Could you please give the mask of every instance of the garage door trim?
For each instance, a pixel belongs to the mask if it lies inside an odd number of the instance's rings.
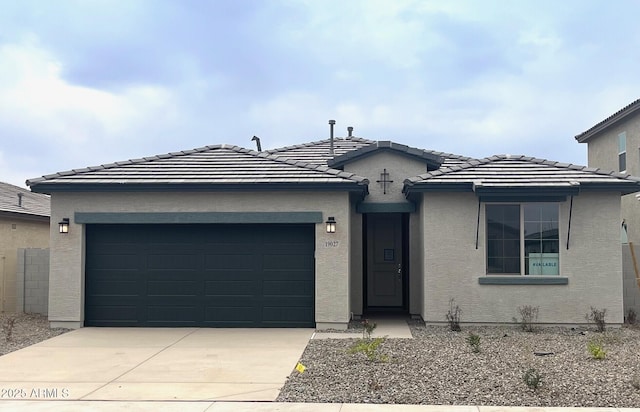
[[[140,212],[110,213],[76,212],[74,216],[74,222],[80,224],[208,224],[221,223],[225,224],[288,223],[323,223],[323,213],[318,211],[309,211],[307,212],[166,212],[156,213]]]

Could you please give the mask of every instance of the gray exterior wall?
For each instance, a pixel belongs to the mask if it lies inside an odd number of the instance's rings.
[[[350,314],[350,270],[351,220],[349,194],[345,192],[269,192],[207,193],[203,192],[183,193],[152,192],[147,193],[53,193],[51,201],[52,221],[57,222],[64,218],[71,218],[69,234],[60,234],[56,224],[51,227],[51,255],[49,299],[49,319],[52,327],[82,327],[84,319],[84,238],[84,225],[74,223],[74,212],[270,212],[321,211],[324,217],[334,216],[337,222],[336,234],[327,234],[324,222],[316,225],[316,321],[319,328],[333,327],[346,328]],[[327,242],[336,240],[338,244],[330,242],[331,246],[327,246]]]
[[[30,219],[29,216],[0,216],[0,311],[7,312],[22,312],[22,304],[18,302],[18,297],[16,293],[18,289],[16,274],[17,272],[17,262],[18,250],[22,248],[47,248],[49,245],[49,222],[48,218],[42,218]]]
[[[369,187],[369,193],[364,202],[394,203],[395,202],[406,202],[405,196],[402,192],[404,179],[416,176],[427,172],[426,161],[421,161],[406,155],[402,155],[391,151],[381,151],[381,152],[367,156],[349,163],[345,165],[344,170],[360,176],[365,176],[370,180]],[[386,195],[382,183],[376,183],[385,168],[389,174],[389,179],[394,183],[388,183],[386,187]]]
[[[18,249],[17,254],[16,292],[17,300],[17,309],[19,312],[40,314],[47,315],[48,311],[49,275],[49,249]]]
[[[633,247],[638,268],[640,271],[640,247],[634,245],[624,244],[622,245],[623,267],[623,286],[624,294],[623,298],[624,306],[624,311],[625,317],[629,310],[633,310],[637,316],[640,316],[640,286],[637,280],[632,256],[630,248]]]
[[[350,249],[351,259],[350,286],[350,310],[355,318],[360,318],[363,313],[363,273],[364,269],[363,264],[363,215],[356,212],[356,207],[353,203],[350,214],[351,230],[351,245]]]
[[[471,193],[431,193],[424,196],[422,210],[424,222],[424,307],[422,317],[428,322],[444,322],[450,299],[454,298],[463,311],[462,322],[506,323],[518,316],[518,306],[531,305],[540,307],[538,322],[552,324],[564,323],[575,324],[585,323],[585,317],[591,306],[607,309],[607,323],[623,322],[622,265],[619,228],[620,214],[620,196],[616,193],[582,193],[574,198],[569,251],[566,249],[569,208],[569,200],[560,204],[560,277],[567,277],[567,285],[479,285],[479,277],[486,277],[486,240],[484,204],[481,208],[479,246],[475,249],[477,210],[477,197]]]
[[[626,160],[627,168],[626,173],[636,176],[640,176],[640,114],[623,120],[607,129],[603,132],[592,137],[588,141],[588,166],[609,170],[618,171],[618,134],[626,131],[627,143],[627,151]],[[635,197],[635,193],[622,197],[622,216],[627,224],[629,241],[640,245],[640,203]]]
[[[424,266],[422,262],[424,262],[424,225],[423,216],[419,211],[410,214],[409,229],[409,252],[410,256],[409,273],[409,311],[411,316],[422,316],[424,297],[423,293],[424,289]]]

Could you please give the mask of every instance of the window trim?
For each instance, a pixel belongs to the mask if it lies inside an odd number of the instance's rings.
[[[534,279],[559,278],[564,278],[561,272],[561,242],[560,229],[562,225],[561,217],[560,202],[533,202],[525,201],[517,202],[484,202],[484,211],[485,251],[484,255],[485,261],[485,277],[505,278],[530,278]],[[526,255],[524,229],[525,221],[524,206],[528,204],[538,204],[545,203],[555,205],[557,209],[558,229],[558,273],[554,275],[526,275]],[[487,206],[492,205],[519,205],[519,225],[520,263],[520,273],[492,273],[488,272],[489,264],[488,248],[489,238],[487,214]],[[516,281],[515,283],[501,282],[494,283],[481,281],[480,284],[541,284],[534,281]],[[546,284],[552,283],[555,284],[564,283],[542,282]]]
[[[618,134],[618,169],[620,173],[624,173],[628,170],[627,159],[627,143],[626,130]],[[624,156],[624,168],[621,167],[621,160]]]

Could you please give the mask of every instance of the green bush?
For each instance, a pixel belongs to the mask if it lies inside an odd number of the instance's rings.
[[[477,353],[478,353],[482,350],[480,348],[481,338],[480,336],[473,333],[469,333],[468,337],[466,339],[467,343],[471,346],[472,350],[472,352]]]

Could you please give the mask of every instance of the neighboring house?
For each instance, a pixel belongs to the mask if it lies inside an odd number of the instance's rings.
[[[0,182],[0,293],[1,301],[0,310],[4,312],[11,312],[22,311],[22,308],[18,308],[17,283],[17,263],[18,249],[25,248],[45,248],[49,247],[50,230],[49,226],[50,204],[50,198],[46,195],[32,192],[26,189],[9,184]]]
[[[58,173],[27,181],[33,192],[52,194],[52,231],[49,316],[52,326],[196,326],[345,328],[350,319],[376,312],[404,313],[432,322],[444,322],[451,298],[462,310],[462,322],[511,322],[522,305],[540,306],[539,323],[583,323],[590,306],[607,309],[607,322],[622,323],[621,251],[619,242],[620,196],[639,191],[640,182],[629,176],[522,156],[495,156],[480,160],[350,136],[260,152],[229,145],[213,146]],[[57,222],[63,228],[68,218],[68,233],[59,233]]]
[[[587,164],[591,167],[600,168],[604,170],[614,170],[618,172],[635,176],[640,176],[640,98],[592,127],[576,136],[575,139],[580,143],[587,143],[588,157]],[[622,197],[622,219],[624,219],[627,232],[628,240],[640,245],[640,204],[634,194]]]
[[[575,137],[579,143],[586,143],[588,148],[588,166],[607,170],[615,170],[622,173],[640,177],[640,98]],[[640,249],[637,249],[640,242],[640,199],[633,194],[622,196],[621,207],[621,239],[623,243],[635,244],[635,253],[631,253],[632,246],[628,245],[623,249],[624,287],[624,299],[625,313],[630,310],[640,313],[640,274],[639,270],[640,262]]]

